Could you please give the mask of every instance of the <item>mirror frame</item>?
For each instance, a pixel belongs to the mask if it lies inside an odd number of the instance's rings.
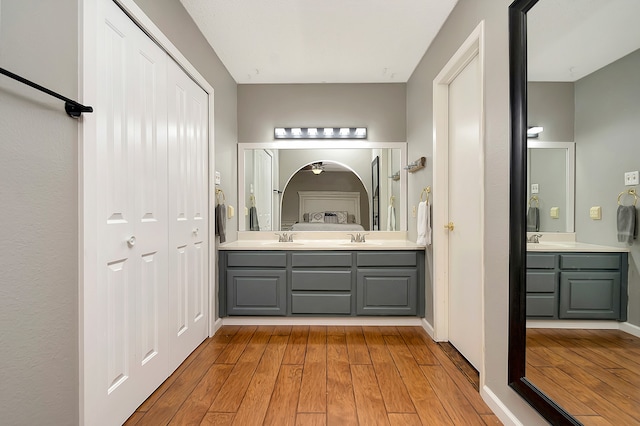
[[[245,201],[245,176],[244,151],[247,149],[274,149],[278,150],[291,149],[395,149],[400,150],[400,187],[399,189],[401,197],[400,204],[400,231],[395,232],[404,232],[408,231],[408,201],[407,142],[372,142],[352,139],[338,140],[315,140],[305,139],[303,140],[282,140],[278,141],[246,143],[240,142],[237,144],[238,200],[238,211],[243,212],[246,206]],[[240,229],[242,220],[238,219],[238,232],[245,232],[247,229]],[[246,231],[249,232],[264,232],[262,231]],[[281,210],[282,205],[278,206]],[[371,206],[371,199],[369,203]]]
[[[582,425],[526,378],[526,228],[525,219],[526,215],[527,177],[527,81],[527,13],[539,0],[515,0],[509,7],[508,15],[509,33],[510,125],[510,168],[509,259],[509,331],[508,354],[508,385],[548,421],[555,425]]]

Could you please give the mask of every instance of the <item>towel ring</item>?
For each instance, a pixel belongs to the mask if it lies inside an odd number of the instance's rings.
[[[431,187],[429,186],[428,185],[425,189],[424,187],[420,195],[420,201],[425,201],[429,201],[429,195],[431,191]],[[425,199],[423,200],[423,195],[425,195]]]
[[[630,189],[626,191],[622,191],[618,196],[618,205],[623,205],[622,202],[622,196],[626,194],[631,195],[634,197],[633,206],[636,206],[639,197],[638,196],[635,189]]]
[[[534,195],[529,200],[529,206],[531,206],[533,200],[534,201],[536,202],[536,207],[539,207],[539,201],[538,197]]]
[[[223,204],[226,200],[226,198],[223,190],[218,188],[217,190],[216,188],[216,199],[220,205],[220,195],[222,195],[222,202]]]

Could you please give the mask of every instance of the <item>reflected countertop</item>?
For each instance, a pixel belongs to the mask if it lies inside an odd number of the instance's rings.
[[[338,232],[293,232],[293,242],[279,242],[275,232],[239,232],[238,240],[224,243],[218,245],[218,250],[424,250],[425,246],[419,245],[414,241],[409,241],[405,232],[378,232],[372,233],[366,233],[366,242],[350,242],[350,233]]]
[[[572,241],[541,241],[538,243],[527,243],[527,252],[629,252],[629,247],[619,247],[599,245]]]

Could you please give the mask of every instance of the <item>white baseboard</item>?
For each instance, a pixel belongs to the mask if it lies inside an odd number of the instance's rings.
[[[432,339],[435,340],[434,338],[435,334],[433,327],[430,323],[427,322],[425,318],[422,318],[421,324],[423,328]]]
[[[554,328],[565,329],[620,329],[620,322],[615,321],[597,320],[526,320],[526,328],[546,328],[550,329]]]
[[[517,418],[486,385],[481,387],[480,393],[481,397],[493,412],[505,426],[524,426]]]
[[[306,317],[226,317],[221,319],[223,325],[321,325],[344,326],[422,326],[422,318],[412,317],[407,318],[403,317]]]
[[[627,322],[623,322],[625,323],[620,323],[620,330],[628,333],[637,337],[640,337],[640,327],[636,325],[631,324]]]
[[[222,327],[223,323],[222,318],[219,318],[215,320],[213,327],[213,333],[211,334],[214,334]]]

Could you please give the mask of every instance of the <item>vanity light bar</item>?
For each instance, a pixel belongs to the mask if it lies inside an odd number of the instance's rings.
[[[282,128],[278,127],[274,129],[274,138],[277,139],[367,139],[367,128],[363,127],[338,127],[326,128],[320,127],[296,128]]]

